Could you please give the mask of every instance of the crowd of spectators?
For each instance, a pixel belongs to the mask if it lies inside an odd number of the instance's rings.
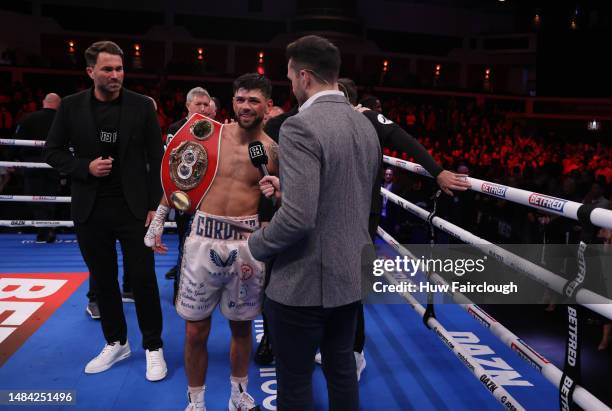
[[[383,113],[418,139],[444,168],[455,171],[459,169],[481,179],[525,189],[580,202],[595,202],[607,207],[612,181],[612,147],[600,136],[589,135],[585,127],[582,136],[567,136],[533,128],[512,118],[511,113],[495,107],[479,107],[473,99],[423,96],[391,96],[382,96]],[[0,137],[11,137],[17,124],[25,115],[38,109],[45,93],[51,91],[41,86],[0,82]],[[169,124],[185,116],[185,94],[189,87],[179,84],[136,81],[126,85],[133,90],[148,95],[156,100],[159,122],[164,134]],[[451,201],[481,201],[481,205],[474,207],[449,208],[450,217],[477,231],[479,226],[491,227],[484,215],[491,204],[504,208],[503,215],[519,215],[527,218],[531,214],[522,207],[509,203],[469,193]],[[415,196],[425,205],[434,187],[429,180],[398,171],[396,175],[400,188],[408,197]],[[520,227],[514,220],[507,223],[500,223],[498,233],[479,233],[492,235],[491,239],[506,242],[525,240],[525,235],[510,227]],[[15,194],[20,192],[19,172],[5,169],[0,175],[0,192]],[[231,103],[222,92],[226,84],[209,87],[210,94],[222,96],[217,118],[220,122],[231,118]],[[64,94],[81,90],[88,84],[87,79],[80,78],[63,85],[71,90],[56,90]],[[0,160],[19,160],[18,149],[4,146],[1,151]],[[385,154],[410,160],[410,153],[400,153],[385,147]],[[288,110],[292,103],[284,94],[274,103]]]
[[[383,113],[392,120],[400,124],[423,144],[434,158],[446,169],[468,174],[483,180],[606,208],[612,193],[612,147],[600,136],[590,135],[585,126],[583,134],[562,136],[528,127],[495,107],[487,110],[471,102],[443,101],[437,104],[408,102],[400,98],[391,98],[383,102]],[[511,202],[470,191],[458,194],[454,198],[442,197],[440,213],[458,225],[488,240],[499,243],[539,243],[543,241],[562,244],[577,239],[580,231],[568,219],[551,216]],[[436,189],[433,180],[400,170],[395,170],[397,194],[426,208],[431,208],[431,198]],[[407,242],[422,242],[425,232],[421,223],[406,213],[402,213],[395,235]],[[410,153],[402,153],[385,147],[385,155],[410,160]]]

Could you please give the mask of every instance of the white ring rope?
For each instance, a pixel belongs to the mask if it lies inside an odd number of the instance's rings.
[[[580,203],[524,190],[470,177],[466,179],[471,185],[470,189],[493,197],[500,198],[519,204],[566,217],[575,220],[579,220],[579,208],[586,206]],[[404,160],[388,156],[383,156],[383,161],[388,164],[410,171],[417,174],[432,178],[432,177],[421,165]],[[612,229],[612,210],[601,208],[594,208],[588,215],[591,223],[597,226]]]
[[[517,336],[481,308],[459,292],[449,292],[447,293],[452,296],[454,301],[480,323],[490,330],[499,340],[516,352],[519,357],[535,368],[550,382],[555,386],[559,387],[562,375],[562,371],[536,351],[524,342]],[[576,385],[572,398],[575,403],[585,410],[610,410],[610,408],[587,390],[580,385]],[[391,236],[386,232],[382,228],[378,227],[378,234],[385,242],[391,246],[401,255],[405,255],[413,259],[417,259],[411,252],[401,245]],[[429,278],[437,284],[448,285],[446,281],[436,273],[432,273]],[[411,282],[408,278],[405,281]]]
[[[46,163],[36,162],[18,162],[4,161],[0,161],[0,167],[13,168],[39,168],[50,169],[53,167]]]
[[[64,220],[60,221],[44,220],[0,220],[0,227],[74,227],[73,221]],[[167,222],[164,224],[164,228],[176,228],[176,222]]]
[[[490,255],[500,262],[522,273],[562,295],[567,280],[560,276],[548,270],[518,256],[449,222],[435,216],[431,220],[432,225],[450,235],[459,239],[465,243],[474,245],[485,253]],[[576,302],[607,318],[612,320],[612,300],[581,287],[575,296]],[[427,221],[430,214],[429,212],[381,187],[381,194],[423,220]]]
[[[517,400],[512,397],[505,388],[495,381],[495,378],[488,374],[486,370],[458,343],[440,323],[434,316],[428,318],[427,324],[440,339],[461,361],[472,373],[481,382],[486,385],[486,381],[493,381],[496,388],[492,390],[492,394],[505,408],[515,410],[525,410],[525,408],[519,404]],[[423,319],[425,312],[425,308],[408,292],[399,293],[417,313]],[[391,273],[385,271],[384,275],[390,284],[399,285],[399,282],[395,279]]]
[[[43,196],[9,195],[0,195],[0,202],[39,202],[62,203],[71,203],[71,197],[65,196]]]
[[[467,177],[471,190],[540,210],[563,216],[575,220],[579,220],[579,210],[584,204],[576,202],[490,182],[471,177]],[[597,226],[612,229],[612,210],[600,208],[595,208],[588,212],[588,216],[591,223]],[[433,178],[421,165],[404,160],[384,155],[383,162],[427,177]],[[0,145],[27,146],[44,147],[45,140],[32,140],[0,139]],[[39,168],[53,168],[46,163],[28,162],[16,162],[0,161],[0,167]]]
[[[0,145],[16,146],[33,147],[44,147],[45,144],[45,140],[30,140],[10,139],[0,139]]]

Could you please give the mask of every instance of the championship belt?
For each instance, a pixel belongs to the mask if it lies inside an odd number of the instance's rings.
[[[161,179],[165,197],[169,205],[183,212],[194,213],[198,208],[200,203],[211,186],[217,171],[221,137],[223,124],[213,120],[200,114],[193,114],[177,132],[168,144],[163,157],[161,169]]]

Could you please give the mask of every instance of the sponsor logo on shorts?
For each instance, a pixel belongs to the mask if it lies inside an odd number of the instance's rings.
[[[255,307],[259,305],[258,301],[252,301],[237,303],[233,301],[229,301],[228,304],[228,308],[233,309],[239,309],[245,307]]]
[[[238,272],[234,271],[220,271],[218,272],[209,272],[209,275],[215,277],[229,277],[238,276],[239,274]]]
[[[559,212],[563,212],[565,204],[567,203],[567,200],[564,200],[536,193],[532,193],[529,197],[528,201],[530,205],[533,205],[537,207],[554,211]]]
[[[247,297],[248,295],[248,287],[246,284],[242,284],[240,287],[239,292],[239,298],[243,299]]]
[[[237,259],[238,253],[237,249],[232,250],[228,255],[227,259],[223,260],[219,254],[213,249],[211,249],[209,254],[211,262],[212,262],[217,266],[222,268],[231,267]]]
[[[250,279],[253,276],[254,272],[253,268],[248,264],[244,263],[241,266],[241,273],[240,277],[242,281],[246,281]]]
[[[240,231],[236,227],[229,223],[223,221],[219,221],[210,217],[199,215],[194,218],[195,230],[196,235],[214,239],[227,240],[243,240],[245,239]],[[247,220],[240,222],[254,227],[258,225],[256,220]]]
[[[482,192],[485,193],[498,197],[503,198],[505,198],[508,187],[500,185],[489,183],[482,183],[481,188]]]

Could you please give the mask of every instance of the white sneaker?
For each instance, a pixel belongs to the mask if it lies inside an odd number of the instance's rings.
[[[107,370],[113,366],[117,362],[129,357],[131,353],[129,344],[127,341],[123,346],[118,341],[111,344],[106,344],[101,353],[88,363],[85,368],[85,373],[92,374],[99,373]]]
[[[201,391],[201,392],[193,397],[191,395],[189,392],[187,393],[188,397],[189,403],[185,411],[206,411],[206,408],[204,402],[204,390]]]
[[[322,363],[322,357],[320,352],[317,352],[314,359],[315,363],[319,364],[320,366]]]
[[[243,390],[240,384],[238,384],[240,392],[236,394],[232,393],[228,405],[229,411],[258,411],[261,409],[256,404],[252,396],[250,396],[247,392]]]
[[[150,381],[157,381],[161,380],[166,377],[167,373],[167,366],[163,354],[163,350],[164,349],[160,348],[156,350],[146,350],[146,379]]]
[[[357,379],[359,382],[361,374],[365,368],[366,366],[366,361],[363,352],[359,353],[360,352],[354,352],[354,353],[356,364]]]

